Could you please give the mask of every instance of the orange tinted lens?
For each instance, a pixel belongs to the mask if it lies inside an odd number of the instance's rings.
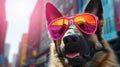
[[[52,34],[53,38],[57,39],[58,38],[63,34],[68,24],[68,20],[66,19],[62,19],[64,18],[60,19],[59,19],[53,22],[50,26],[51,36]]]
[[[79,27],[81,29],[85,32],[90,33],[94,32],[96,27],[96,20],[94,16],[87,14],[84,14],[80,15],[76,17],[75,16],[74,22],[76,22],[76,23]]]
[[[59,19],[55,21],[52,23],[52,26],[59,26],[68,25],[68,20],[66,19]]]

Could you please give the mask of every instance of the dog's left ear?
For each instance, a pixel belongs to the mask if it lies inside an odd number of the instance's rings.
[[[53,20],[57,18],[59,18],[63,16],[59,11],[60,10],[56,10],[58,9],[51,3],[50,2],[46,3],[46,18],[48,22],[48,24]]]
[[[86,7],[84,11],[86,13],[91,13],[97,16],[98,16],[99,20],[98,21],[98,28],[96,33],[99,39],[102,39],[101,35],[102,33],[102,29],[104,24],[103,15],[103,9],[101,0],[90,0]]]

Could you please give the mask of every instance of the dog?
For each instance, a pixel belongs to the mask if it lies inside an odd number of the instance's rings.
[[[104,25],[103,12],[103,10],[101,0],[90,0],[83,13],[78,15],[67,17],[67,18],[59,12],[55,6],[50,3],[51,2],[46,3],[46,17],[48,24],[48,29],[51,36],[53,40],[53,41],[50,45],[50,56],[49,67],[118,67],[118,64],[117,59],[114,53],[114,52],[107,42],[103,39],[101,35],[102,35],[102,29]],[[96,31],[89,32],[87,31],[87,34],[85,31],[87,30],[83,30],[85,29],[84,26],[87,27],[85,24],[81,25],[82,23],[86,23],[88,22],[84,22],[84,18],[83,20],[81,19],[82,22],[80,23],[76,21],[78,23],[73,22],[75,21],[73,18],[79,17],[83,16],[90,15],[92,16],[90,20],[91,20],[93,16],[95,20],[95,17],[97,17],[96,19],[97,21],[93,24],[96,25],[93,29]],[[87,16],[86,20],[91,17]],[[60,31],[54,30],[52,28],[57,29]],[[55,28],[53,27],[56,25],[59,25]],[[60,21],[61,22],[63,23],[61,27]],[[60,26],[62,29],[56,28],[59,27]],[[90,25],[87,26],[90,27]],[[77,28],[81,27],[80,28],[80,29]],[[80,25],[82,26],[77,26]],[[66,20],[63,20],[64,19]],[[68,26],[65,26],[66,25]]]

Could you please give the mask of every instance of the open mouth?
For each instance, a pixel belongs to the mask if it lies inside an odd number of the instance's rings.
[[[80,55],[80,53],[78,52],[74,52],[72,53],[68,53],[67,52],[66,57],[72,59]]]

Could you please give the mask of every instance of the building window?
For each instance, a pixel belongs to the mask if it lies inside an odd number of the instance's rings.
[[[74,0],[69,0],[70,5],[73,1]]]
[[[112,19],[110,17],[106,18],[106,20],[104,30],[104,34],[107,34],[113,32],[114,30],[113,26],[111,26],[115,24],[112,23]],[[113,29],[111,29],[112,27]]]
[[[57,4],[59,0],[55,0],[56,5]]]
[[[68,8],[69,7],[69,3],[68,0],[66,0],[66,6],[64,7]]]
[[[62,6],[61,4],[59,8],[62,13],[63,11],[63,4]]]
[[[71,9],[70,13],[71,15],[74,14],[74,9]]]

